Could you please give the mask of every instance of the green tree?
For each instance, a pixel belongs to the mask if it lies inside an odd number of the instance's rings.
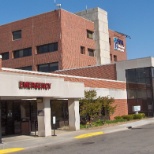
[[[114,101],[114,99],[112,98],[107,97],[109,96],[105,97],[97,97],[97,94],[95,90],[88,90],[90,91],[85,91],[85,97],[82,99],[80,99],[80,115],[84,117],[88,116],[90,121],[91,119],[92,121],[99,118],[99,120],[102,116],[102,111],[105,116],[108,116],[114,113],[116,106],[114,106],[112,105]]]
[[[116,109],[116,105],[113,105],[114,101],[114,98],[112,97],[107,96],[105,97],[101,97],[102,107],[102,115],[103,115],[107,118],[109,118],[110,115],[114,114],[114,113]]]

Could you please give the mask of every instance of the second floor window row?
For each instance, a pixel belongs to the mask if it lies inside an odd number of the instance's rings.
[[[32,54],[32,48],[30,47],[31,48],[27,48],[13,51],[13,57],[15,58],[19,58],[29,56],[33,55]]]
[[[40,54],[50,52],[58,51],[58,42],[53,42],[55,43],[51,43],[43,45],[37,46],[37,53]]]

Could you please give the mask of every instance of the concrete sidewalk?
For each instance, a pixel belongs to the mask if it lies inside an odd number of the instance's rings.
[[[67,142],[75,140],[75,137],[79,135],[84,134],[96,132],[101,131],[105,133],[105,134],[114,132],[128,130],[128,127],[137,127],[148,124],[153,123],[154,123],[154,118],[146,118],[148,119],[144,119],[137,121],[130,122],[123,124],[113,126],[101,127],[98,128],[98,127],[90,129],[75,131],[71,131],[65,130],[67,131],[61,130],[56,130],[56,134],[57,136],[44,137],[28,136],[23,136],[25,135],[18,136],[6,137],[2,138],[3,143],[1,144],[0,145],[0,149],[17,148],[23,148],[25,149],[32,148],[49,145],[55,145],[61,143]]]

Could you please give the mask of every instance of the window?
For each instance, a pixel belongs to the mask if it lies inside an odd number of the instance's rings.
[[[56,62],[52,63],[42,64],[38,65],[38,71],[41,72],[52,72],[58,70],[58,62]]]
[[[46,45],[37,46],[37,53],[40,54],[49,52],[53,52],[58,50],[58,42],[54,42],[56,43],[44,44]]]
[[[2,60],[6,60],[9,59],[9,52],[6,52],[1,54],[2,56]]]
[[[87,31],[87,38],[93,39],[93,33],[95,32],[88,30]]]
[[[19,31],[14,31],[12,32],[13,40],[21,39],[21,30],[17,30]]]
[[[126,78],[128,82],[136,82],[137,78],[136,80],[136,69],[128,69],[126,72]]]
[[[109,38],[109,43],[111,46],[111,38]]]
[[[117,61],[117,57],[118,56],[114,55],[114,61]]]
[[[81,54],[85,54],[85,47],[81,46],[80,48],[80,52]]]
[[[110,59],[112,62],[112,54],[110,54]]]
[[[151,68],[147,68],[149,67],[145,68],[141,68],[131,69],[126,70],[126,75],[127,87],[128,91],[127,89],[127,94],[130,94],[127,96],[130,96],[127,98],[143,98],[141,99],[151,98],[152,96],[151,92],[152,92],[151,74]],[[133,93],[134,90],[134,94],[136,91],[136,97],[129,97],[132,96],[131,93]]]
[[[30,71],[32,71],[32,66],[27,66],[25,67],[15,68],[18,69]]]
[[[95,57],[94,56],[94,50],[92,49],[88,49],[88,52],[89,56]]]
[[[27,49],[22,49],[14,51],[13,50],[14,58],[19,58],[29,56],[33,55],[32,54],[32,48],[25,48]]]

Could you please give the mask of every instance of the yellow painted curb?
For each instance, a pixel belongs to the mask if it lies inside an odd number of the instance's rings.
[[[75,138],[79,139],[82,138],[86,138],[90,137],[104,134],[103,132],[92,132],[94,133],[89,133],[80,135],[75,137]]]
[[[14,152],[16,152],[24,150],[24,148],[8,148],[10,149],[6,149],[0,150],[0,154],[6,154]]]

